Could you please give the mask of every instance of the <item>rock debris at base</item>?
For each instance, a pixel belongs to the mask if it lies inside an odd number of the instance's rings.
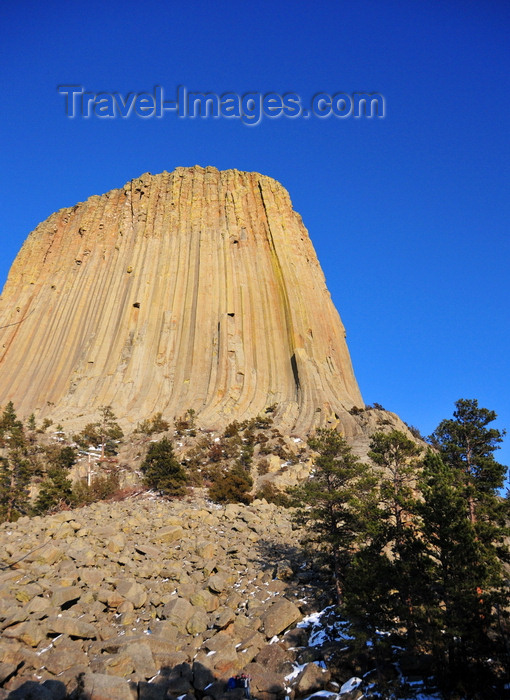
[[[276,700],[289,694],[288,677],[306,649],[307,635],[295,626],[313,607],[314,590],[309,571],[305,571],[289,512],[260,500],[253,504],[218,507],[199,497],[172,502],[149,496],[112,503],[100,502],[84,508],[0,525],[0,698],[89,698],[95,700],[178,698],[185,700],[201,698],[241,700],[243,689],[226,691],[226,679],[241,672],[251,675],[251,695],[262,700]],[[309,661],[291,682],[290,695],[303,696],[324,688],[334,690],[329,671]],[[348,678],[334,679],[343,684]]]

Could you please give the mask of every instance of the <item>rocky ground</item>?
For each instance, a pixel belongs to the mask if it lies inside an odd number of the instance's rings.
[[[180,698],[186,700],[202,698],[240,700],[242,689],[225,690],[228,677],[245,671],[252,677],[251,694],[262,700],[278,700],[286,695],[302,697],[321,689],[337,691],[351,676],[340,677],[327,667],[327,657],[319,647],[310,645],[302,617],[321,607],[313,573],[307,570],[288,511],[259,500],[250,505],[215,506],[199,495],[173,502],[145,494],[119,502],[99,502],[88,507],[0,525],[0,698],[88,698],[96,700]],[[362,695],[356,689],[341,695],[345,700]]]

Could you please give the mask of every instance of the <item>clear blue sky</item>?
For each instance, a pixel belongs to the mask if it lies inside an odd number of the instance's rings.
[[[27,234],[53,211],[117,187],[140,174],[196,164],[261,172],[279,180],[288,190],[312,237],[334,301],[346,326],[354,368],[366,403],[379,402],[428,435],[443,417],[450,417],[457,398],[474,398],[499,414],[497,428],[510,427],[509,345],[510,97],[510,4],[503,0],[380,1],[356,0],[226,2],[133,0],[24,0],[0,4],[0,70],[2,74],[1,149],[0,284]],[[297,93],[306,101],[317,93],[379,92],[386,97],[385,119],[266,118],[257,126],[247,126],[238,120],[165,118],[67,119],[57,85],[78,84],[92,92],[143,92],[161,84],[171,98],[180,84],[192,91]],[[510,436],[498,458],[510,464]]]

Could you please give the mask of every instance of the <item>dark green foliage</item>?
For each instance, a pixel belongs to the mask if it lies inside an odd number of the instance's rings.
[[[422,449],[400,431],[394,430],[389,433],[375,433],[371,439],[369,457],[381,470],[381,497],[385,519],[388,526],[387,539],[394,542],[398,547],[405,535],[405,529],[409,524],[413,500],[413,486],[416,481],[418,465],[418,458]]]
[[[41,514],[62,507],[68,507],[74,505],[76,500],[74,495],[72,482],[69,477],[69,471],[76,462],[77,455],[75,449],[69,446],[59,447],[51,446],[46,449],[46,456],[48,464],[46,472],[46,477],[42,483],[36,500],[34,504],[34,508],[35,512]]]
[[[504,433],[487,427],[496,418],[494,412],[478,408],[477,402],[460,400],[453,420],[442,422],[432,437],[439,453],[429,450],[423,458],[421,448],[399,431],[372,435],[370,458],[376,466],[378,489],[334,431],[321,431],[309,443],[317,452],[313,477],[293,493],[300,498],[299,522],[307,527],[308,541],[327,561],[334,574],[342,617],[349,619],[354,638],[350,646],[352,655],[367,654],[365,643],[369,640],[373,662],[379,670],[394,659],[395,643],[412,658],[426,653],[429,666],[445,693],[457,693],[456,697],[473,697],[485,687],[496,688],[494,697],[502,696],[504,678],[509,666],[508,575],[504,566],[508,559],[507,504],[498,494],[506,469],[493,458]]]
[[[486,427],[498,417],[494,411],[484,408],[479,408],[477,400],[461,399],[455,403],[456,409],[453,414],[453,419],[447,419],[442,421],[431,436],[431,443],[438,448],[444,461],[464,473],[466,482],[475,484],[478,491],[492,493],[503,486],[504,479],[507,468],[495,460],[494,453],[498,448],[506,432]]]
[[[349,411],[350,414],[353,415],[362,415],[365,410],[365,408],[357,407],[358,406],[353,406]]]
[[[236,462],[240,467],[247,471],[251,468],[254,449],[253,441],[249,440],[242,445],[241,450]]]
[[[27,420],[27,428],[31,431],[35,431],[37,426],[36,425],[35,415],[32,413]]]
[[[159,491],[166,496],[175,497],[182,496],[185,492],[186,474],[179,462],[175,456],[171,441],[167,437],[150,445],[149,449],[144,461],[141,466],[145,483],[148,487]]]
[[[442,641],[447,645],[442,658],[446,673],[458,679],[473,667],[474,659],[487,672],[489,654],[493,659],[502,658],[501,648],[508,644],[508,619],[504,612],[508,606],[508,588],[503,563],[508,562],[506,505],[497,493],[504,483],[507,468],[496,461],[494,455],[506,432],[488,426],[497,418],[495,411],[479,407],[476,400],[459,399],[452,419],[443,420],[431,436],[431,442],[439,451],[440,459],[429,457],[426,465],[422,512],[427,542],[436,554],[434,572],[436,589],[443,591],[441,611],[444,619],[438,620],[438,626],[446,626]],[[497,640],[500,650],[494,648]]]
[[[376,479],[369,472],[369,467],[361,462],[353,453],[343,437],[333,429],[321,429],[307,443],[317,454],[314,460],[315,471],[308,481],[292,490],[292,494],[299,508],[296,514],[296,521],[305,527],[307,532],[306,542],[312,554],[326,562],[333,575],[339,604],[343,603],[346,574],[361,543],[368,541],[377,534],[378,509],[377,504]]]
[[[378,467],[379,488],[378,521],[372,523],[370,544],[364,543],[355,554],[353,565],[347,575],[346,586],[346,608],[359,629],[369,627],[374,634],[376,628],[388,632],[400,625],[406,627],[409,646],[415,646],[420,609],[423,596],[423,580],[415,575],[419,571],[426,570],[423,554],[424,547],[419,535],[419,523],[415,514],[415,492],[414,488],[419,470],[418,459],[421,449],[402,432],[394,430],[389,433],[375,433],[372,437],[369,456]]]
[[[81,432],[73,436],[73,440],[82,448],[85,449],[92,445],[92,446],[96,447],[101,444],[101,438],[98,432],[97,423],[88,423]]]
[[[481,530],[486,530],[489,523],[472,522],[469,516],[469,503],[466,498],[463,480],[457,466],[446,463],[436,454],[429,452],[425,458],[423,475],[420,483],[423,500],[417,506],[423,522],[423,538],[426,545],[429,564],[427,584],[431,597],[428,608],[429,620],[427,642],[435,657],[436,672],[451,684],[459,684],[462,677],[469,678],[469,669],[475,664],[486,665],[489,655],[496,659],[505,641],[499,638],[501,619],[498,612],[506,607],[508,594],[501,558],[505,530],[491,528],[491,536],[481,535]]]
[[[212,483],[209,488],[209,497],[214,501],[220,503],[242,503],[249,504],[253,499],[251,492],[253,481],[250,471],[252,466],[254,450],[256,439],[254,430],[269,426],[272,422],[272,417],[258,417],[240,423],[235,421],[227,426],[219,443],[214,443],[209,453],[210,460],[215,461],[218,466],[209,472]],[[234,459],[234,464],[227,468],[220,466],[220,461]]]
[[[253,485],[253,479],[247,470],[236,462],[231,468],[226,471],[219,471],[214,478],[213,483],[209,489],[209,497],[214,501],[218,503],[242,503],[249,504],[253,500],[250,491]]]
[[[41,485],[40,490],[34,505],[34,511],[39,514],[42,514],[60,507],[74,505],[75,499],[73,492],[73,486],[66,469],[61,467],[50,467],[47,472],[47,476]]]
[[[0,520],[15,521],[22,515],[30,514],[29,489],[31,474],[30,464],[24,453],[23,449],[19,447],[15,447],[9,451],[7,459],[4,457],[0,458]]]
[[[241,426],[238,421],[233,421],[233,422],[227,425],[224,431],[223,435],[225,438],[229,438],[237,436],[241,427]]]
[[[48,427],[50,427],[53,423],[52,419],[45,418],[42,423],[40,428],[39,428],[37,432],[44,433]]]
[[[12,448],[15,446],[20,446],[25,444],[25,436],[22,422],[18,419],[12,402],[7,403],[0,419],[0,447],[5,447]]]
[[[32,467],[29,457],[28,446],[22,422],[18,420],[12,402],[8,402],[0,419],[0,445],[6,449],[6,455],[0,458],[0,521],[14,521],[22,515],[30,514],[29,487],[32,471]]]

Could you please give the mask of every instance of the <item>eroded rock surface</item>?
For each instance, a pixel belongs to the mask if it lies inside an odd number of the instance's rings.
[[[363,404],[351,365],[343,326],[333,305],[310,238],[285,189],[278,182],[261,174],[196,167],[153,175],[145,174],[118,189],[54,213],[30,234],[13,265],[0,300],[0,406],[12,399],[20,415],[49,416],[67,426],[94,419],[98,406],[109,404],[126,428],[160,410],[168,419],[195,408],[201,426],[219,428],[234,419],[251,418],[270,404],[278,404],[278,423],[287,430],[305,434],[316,425],[340,424],[347,435],[359,430],[347,410]]]

